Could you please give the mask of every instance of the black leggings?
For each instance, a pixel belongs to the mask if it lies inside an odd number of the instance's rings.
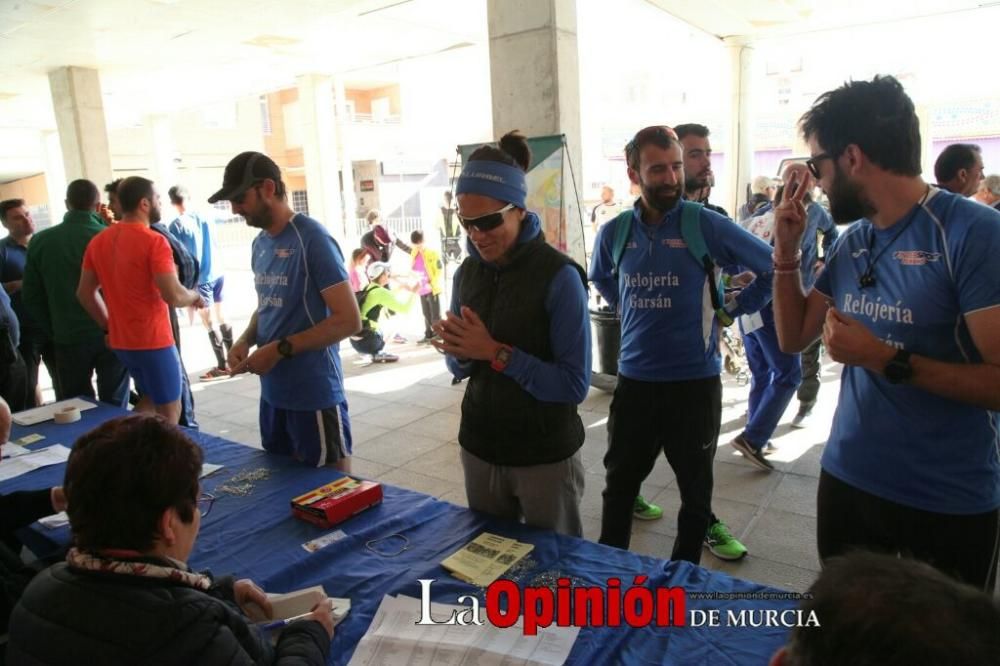
[[[952,515],[924,511],[886,500],[856,488],[823,471],[820,476],[817,499],[818,512],[817,533],[819,557],[823,560],[858,549],[902,555],[928,562],[945,573],[992,594],[996,581],[1000,532],[1000,510],[970,515]]]

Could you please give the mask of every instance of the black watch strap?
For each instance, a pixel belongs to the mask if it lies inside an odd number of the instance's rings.
[[[911,352],[906,350],[900,349],[884,369],[884,373],[888,381],[893,384],[901,384],[906,383],[912,378],[912,367],[910,363]]]

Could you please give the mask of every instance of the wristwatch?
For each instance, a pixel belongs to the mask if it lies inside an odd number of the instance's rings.
[[[286,359],[291,358],[294,354],[294,350],[292,345],[290,341],[286,338],[281,338],[277,345],[277,350],[282,357]]]
[[[502,345],[497,351],[491,363],[491,368],[497,372],[503,372],[510,360],[512,355],[512,348],[507,345]]]
[[[901,384],[906,383],[911,379],[913,370],[909,361],[911,353],[905,350],[899,350],[892,359],[886,366],[883,373],[890,384]]]

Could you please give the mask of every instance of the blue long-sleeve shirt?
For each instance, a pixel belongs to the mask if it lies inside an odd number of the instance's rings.
[[[680,226],[681,208],[679,204],[665,214],[657,225],[644,224],[638,203],[633,209],[629,239],[615,279],[612,255],[615,224],[607,224],[598,231],[589,277],[602,296],[621,313],[622,325],[619,373],[626,377],[643,381],[678,381],[703,378],[719,374],[721,370],[715,313],[711,303],[710,287],[704,269],[689,251],[682,237]],[[756,273],[757,278],[737,295],[735,305],[726,308],[734,316],[758,311],[771,300],[773,266],[770,246],[719,214],[703,209],[701,213],[701,229],[708,251],[718,266],[741,265]]]
[[[580,404],[588,393],[591,368],[591,340],[587,293],[576,269],[568,264],[557,272],[549,286],[545,301],[545,309],[549,317],[550,343],[554,359],[549,363],[515,347],[504,372],[535,398],[541,401]],[[533,239],[541,233],[538,217],[530,212],[516,243],[521,244]],[[447,368],[457,378],[469,377],[473,362],[461,360],[451,355],[446,355]],[[460,267],[454,277],[450,309],[453,314],[460,315],[462,272]],[[468,253],[477,260],[482,260],[473,244],[468,242]]]

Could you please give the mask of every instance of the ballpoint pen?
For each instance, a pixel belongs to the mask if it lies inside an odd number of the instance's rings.
[[[283,628],[293,622],[305,619],[312,614],[312,610],[310,612],[290,617],[282,620],[278,620],[259,625],[262,630],[273,630]],[[331,614],[336,622],[337,621],[344,616],[345,612],[338,612],[338,609],[335,608],[331,610]]]
[[[304,619],[311,615],[312,611],[294,616],[281,620],[274,621],[260,625],[262,630],[273,630],[282,628],[293,622]]]

